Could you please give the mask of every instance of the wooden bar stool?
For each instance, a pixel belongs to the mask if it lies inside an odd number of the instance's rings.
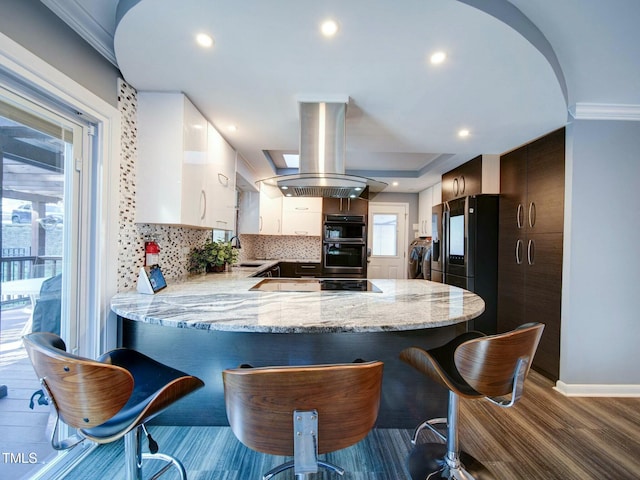
[[[383,363],[377,361],[357,363],[303,366],[287,366],[227,369],[223,373],[225,401],[227,414],[232,431],[243,444],[256,451],[273,455],[294,456],[293,460],[276,467],[262,476],[266,480],[285,470],[293,467],[296,480],[307,479],[322,466],[343,476],[344,469],[325,461],[318,460],[318,455],[348,447],[362,440],[375,425],[379,409]]]
[[[25,347],[48,400],[56,414],[56,421],[51,438],[52,446],[58,450],[70,448],[87,439],[100,444],[110,443],[124,437],[127,480],[140,480],[142,476],[142,459],[155,459],[165,461],[164,467],[154,475],[154,480],[172,467],[176,468],[182,480],[186,480],[186,472],[180,461],[171,456],[157,452],[158,446],[148,433],[143,424],[183,397],[204,385],[201,380],[158,362],[136,351],[127,349],[116,349],[106,353],[95,361],[67,353],[64,341],[54,333],[38,332],[26,335],[23,339]],[[57,432],[59,420],[76,429],[78,434],[59,442]],[[142,433],[148,437],[150,453],[142,453]]]
[[[478,332],[469,332],[462,334],[443,346],[426,351],[416,347],[407,348],[400,353],[401,359],[449,390],[448,418],[439,418],[425,421],[416,428],[412,441],[415,446],[420,431],[427,428],[437,435],[446,444],[428,443],[415,448],[409,459],[409,468],[413,480],[444,478],[462,480],[492,478],[481,463],[466,453],[460,451],[458,436],[458,405],[460,396],[472,399],[484,398],[501,407],[511,407],[519,400],[523,392],[524,383],[545,325],[538,323],[528,323],[506,333],[487,336]],[[442,424],[446,424],[446,435],[436,428]]]

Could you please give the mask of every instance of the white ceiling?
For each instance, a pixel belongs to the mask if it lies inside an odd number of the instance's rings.
[[[338,96],[348,96],[346,171],[356,171],[386,182],[399,181],[398,187],[389,186],[385,191],[419,191],[438,181],[442,173],[479,154],[500,154],[567,123],[567,107],[581,102],[640,105],[640,36],[637,26],[640,15],[638,0],[510,0],[402,0],[324,0],[320,1],[280,0],[216,0],[123,0],[133,6],[116,22],[116,0],[41,0],[119,67],[126,81],[139,90],[183,91],[255,170],[256,178],[271,177],[274,173],[262,150],[296,151],[298,147],[298,99],[330,100]],[[319,23],[328,17],[338,21],[339,33],[330,40],[319,35]],[[205,31],[215,38],[215,46],[207,51],[195,45],[194,35]],[[429,64],[428,56],[436,50],[446,51],[448,58],[440,67]],[[461,127],[471,131],[463,140],[456,134]],[[226,129],[231,123],[239,128],[233,133]]]

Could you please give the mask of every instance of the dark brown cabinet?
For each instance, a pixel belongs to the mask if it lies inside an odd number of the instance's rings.
[[[444,202],[458,198],[473,195],[477,195],[482,193],[482,156],[478,156],[453,170],[442,175],[442,201]]]
[[[523,323],[535,321],[545,323],[545,329],[533,364],[534,368],[553,380],[559,379],[560,335],[564,205],[565,130],[561,129],[502,156],[500,163],[501,192],[499,222],[498,289],[498,331],[510,330]]]
[[[322,210],[324,215],[329,214],[367,215],[368,213],[368,200],[360,198],[323,198],[323,203]]]

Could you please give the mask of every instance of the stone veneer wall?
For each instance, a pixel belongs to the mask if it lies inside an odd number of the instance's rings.
[[[118,108],[121,114],[121,150],[119,220],[118,291],[126,291],[136,287],[138,269],[144,265],[144,241],[152,235],[160,247],[160,264],[167,281],[184,279],[187,275],[188,251],[194,246],[201,245],[211,237],[212,232],[207,230],[159,225],[135,224],[135,190],[136,186],[135,167],[137,156],[137,102],[136,91],[120,78],[118,85]]]
[[[239,261],[257,259],[297,259],[307,261],[315,261],[320,262],[321,258],[322,241],[321,237],[287,236],[253,235],[244,234],[240,235],[241,247]]]

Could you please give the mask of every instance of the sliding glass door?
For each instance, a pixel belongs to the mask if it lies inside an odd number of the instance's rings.
[[[34,331],[47,331],[61,335],[72,351],[77,349],[79,340],[83,335],[78,320],[83,300],[82,272],[84,267],[81,247],[86,225],[87,186],[83,179],[83,160],[86,156],[88,126],[70,120],[63,112],[57,113],[11,91],[0,88],[0,156],[2,160],[2,209],[0,293],[0,395],[0,428],[4,434],[0,436],[0,478],[19,478],[41,468],[56,456],[45,433],[50,409],[38,404],[38,397],[31,397],[40,387],[21,342],[22,335]],[[35,404],[32,410],[28,407],[31,401]]]

